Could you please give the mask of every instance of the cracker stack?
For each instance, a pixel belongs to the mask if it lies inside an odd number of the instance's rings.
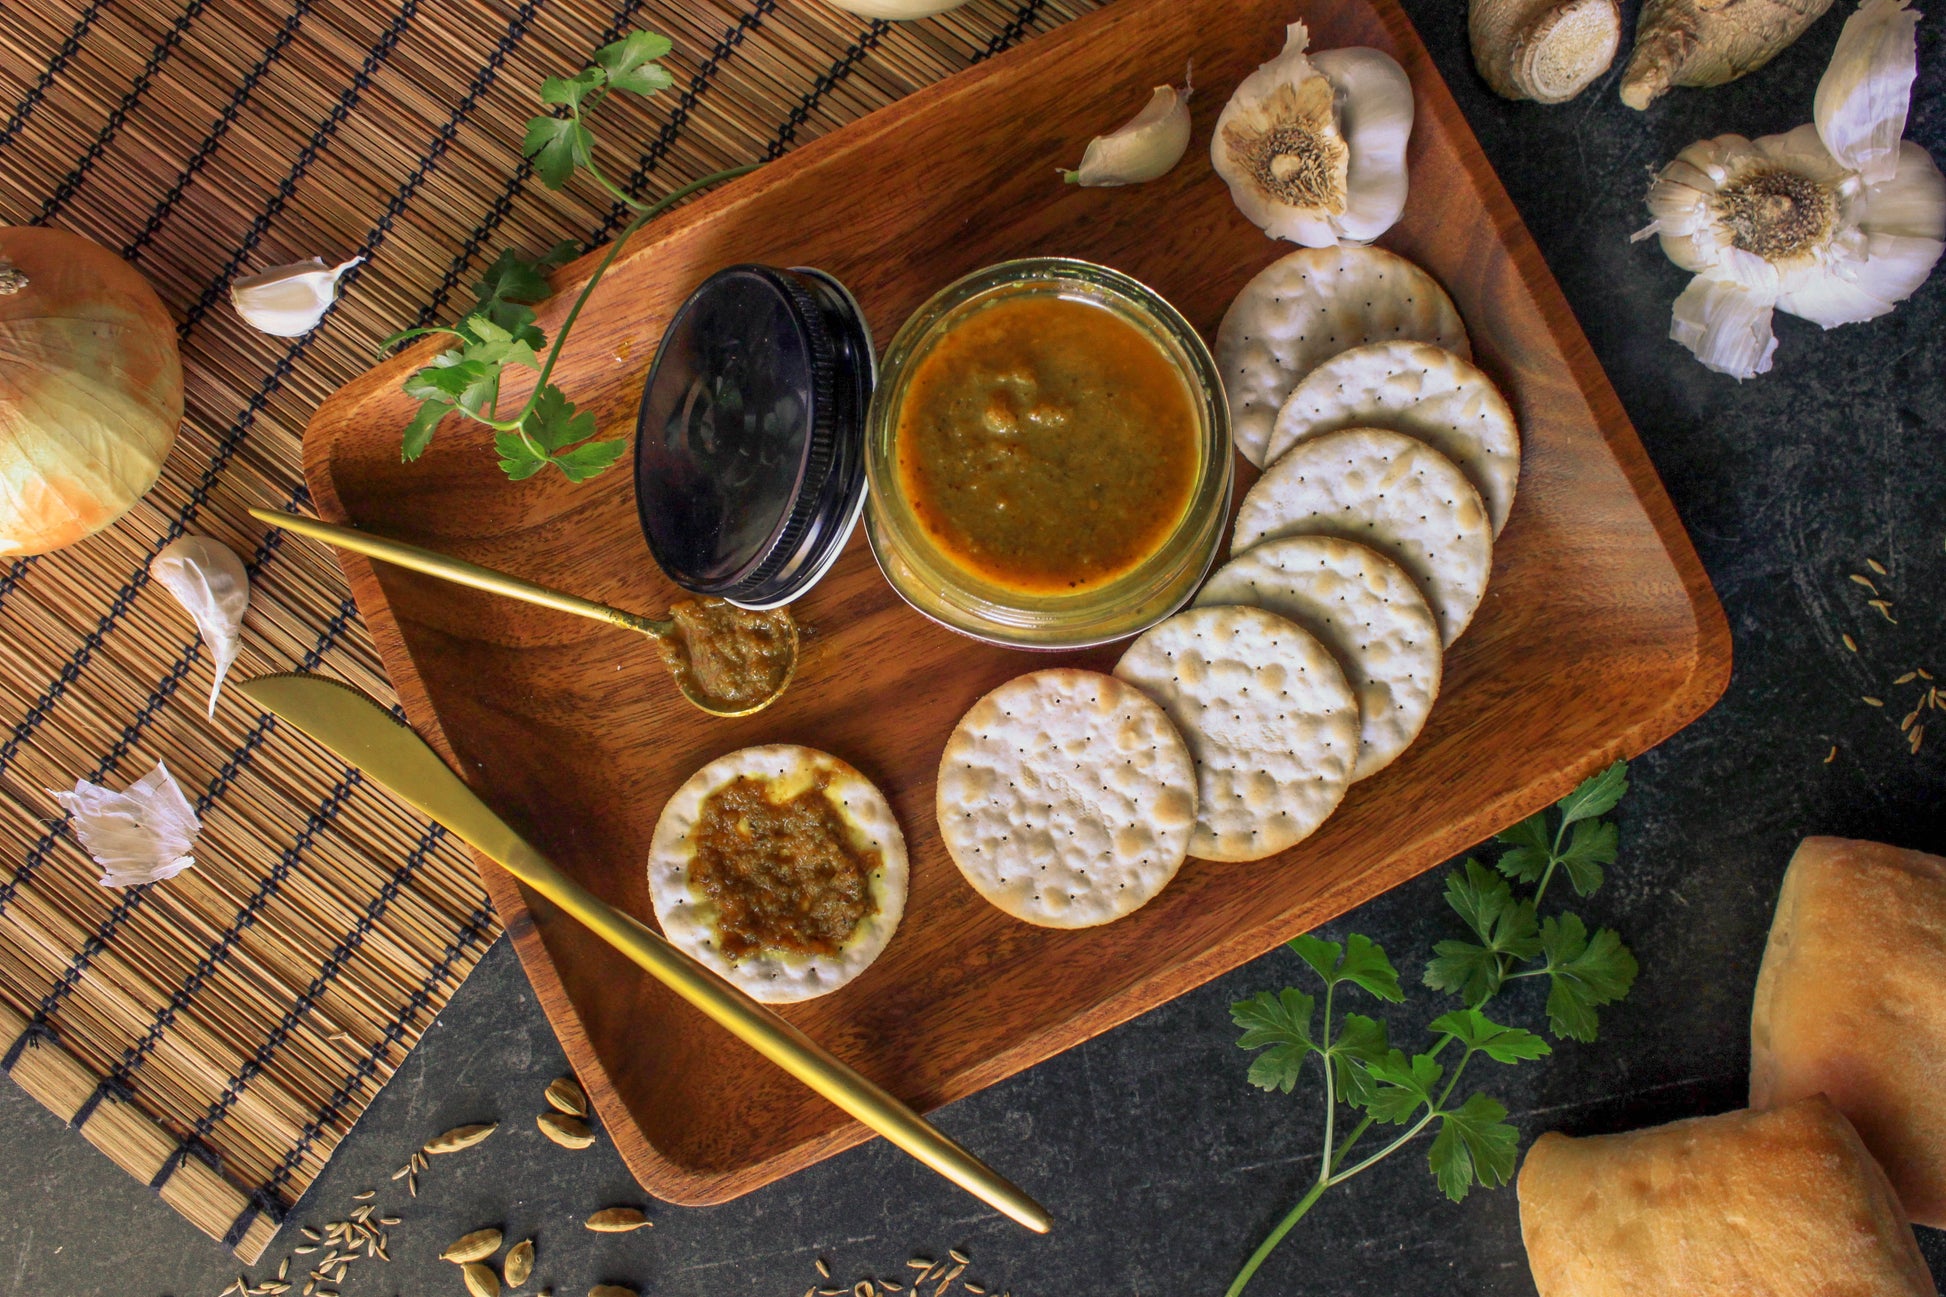
[[[1471,360],[1466,331],[1450,298],[1424,270],[1382,249],[1302,249],[1274,263],[1246,285],[1224,317],[1217,343],[1238,451],[1266,470],[1240,504],[1230,556],[1189,608],[1135,639],[1109,678],[1071,671],[1033,673],[1002,687],[968,712],[943,755],[937,810],[949,851],[970,883],[997,906],[1031,923],[1069,927],[1105,922],[1145,905],[1173,876],[1184,854],[1215,861],[1257,861],[1301,842],[1331,815],[1352,783],[1383,770],[1419,735],[1440,689],[1443,651],[1465,630],[1486,592],[1494,541],[1513,508],[1521,442],[1509,404]]]

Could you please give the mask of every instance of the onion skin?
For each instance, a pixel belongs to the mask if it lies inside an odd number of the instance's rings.
[[[0,558],[44,554],[71,545],[116,522],[153,486],[175,438],[183,410],[183,380],[173,319],[153,289],[136,269],[102,246],[63,230],[0,226],[0,260],[26,279],[24,287],[0,297]]]

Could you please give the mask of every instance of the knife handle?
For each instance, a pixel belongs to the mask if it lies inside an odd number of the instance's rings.
[[[790,1074],[907,1153],[1030,1230],[1046,1234],[1052,1219],[1037,1202],[881,1087],[836,1058],[795,1026],[713,973],[635,918],[607,904],[562,872],[524,840],[516,840],[493,853],[515,877],[548,898],[702,1012]]]

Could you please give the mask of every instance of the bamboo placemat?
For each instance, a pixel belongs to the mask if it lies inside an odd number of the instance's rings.
[[[150,557],[185,531],[213,535],[245,555],[253,587],[238,675],[293,669],[326,671],[392,702],[383,671],[331,555],[253,523],[248,507],[304,510],[299,440],[312,408],[371,362],[377,341],[398,327],[447,319],[468,302],[473,275],[505,245],[537,252],[564,238],[606,240],[626,216],[595,189],[547,192],[520,161],[518,146],[542,76],[577,70],[595,47],[636,26],[670,35],[676,88],[647,103],[605,107],[601,135],[631,190],[653,197],[718,168],[778,154],[1093,7],[1097,0],[981,0],[922,23],[868,22],[813,0],[591,0],[212,3],[207,0],[9,0],[0,11],[0,223],[60,225],[118,250],[149,278],[180,320],[188,414],[159,486],[120,525],[66,552],[0,565],[0,1063],[26,1089],[196,1225],[254,1263],[280,1221],[499,930],[464,850],[322,751],[226,693],[212,722],[203,713],[211,666],[188,618],[145,574]],[[161,759],[180,780],[205,824],[192,870],[149,888],[106,890],[50,794],[82,777],[121,788]],[[226,302],[233,277],[313,255],[363,258],[322,327],[300,340],[271,339],[244,326]]]

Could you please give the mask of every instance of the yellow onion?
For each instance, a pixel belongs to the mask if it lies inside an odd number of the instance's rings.
[[[176,435],[183,411],[183,383],[173,320],[153,289],[137,271],[109,250],[63,230],[0,226],[0,556],[40,555],[74,543],[117,521],[153,486]]]

